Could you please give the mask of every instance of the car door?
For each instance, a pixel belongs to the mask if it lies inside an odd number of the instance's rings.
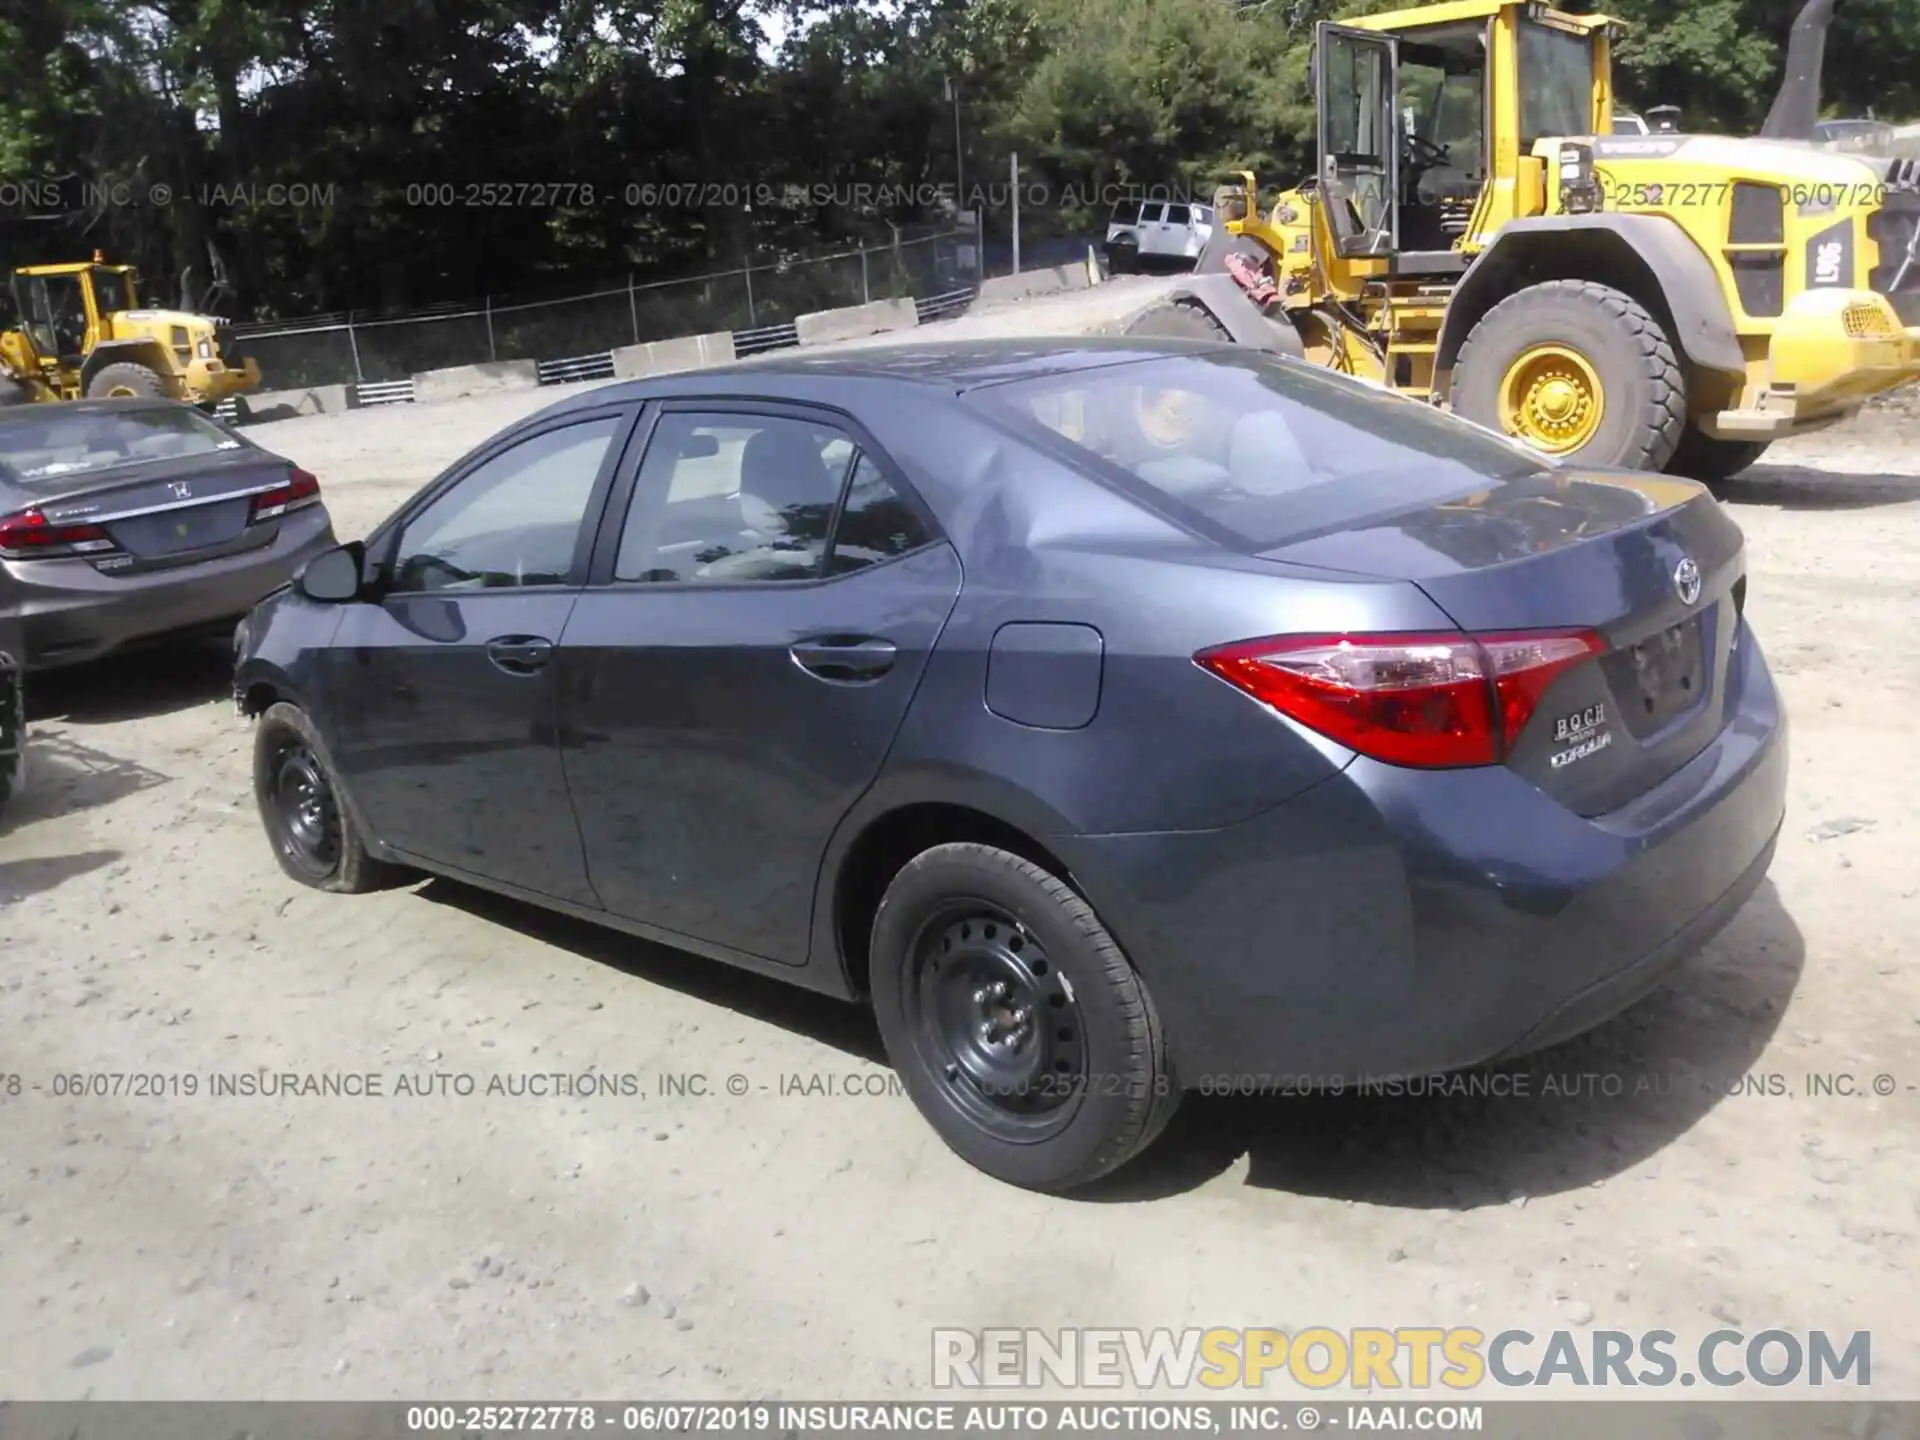
[[[373,834],[428,864],[581,904],[596,904],[567,794],[555,733],[553,654],[585,578],[593,528],[634,418],[632,407],[569,416],[505,440],[435,488],[369,548],[377,602],[350,605],[326,656],[334,757]]]
[[[572,612],[558,655],[563,757],[596,893],[618,915],[747,954],[796,965],[805,963],[815,880],[832,830],[877,775],[960,588],[960,563],[893,466],[850,421],[806,408],[682,402],[659,414],[628,497],[615,496],[604,522],[593,584]]]
[[[1140,238],[1140,252],[1143,257],[1161,256],[1167,253],[1165,206],[1164,202],[1150,202],[1142,205],[1139,230]]]

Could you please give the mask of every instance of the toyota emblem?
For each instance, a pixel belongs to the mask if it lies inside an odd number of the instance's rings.
[[[1683,558],[1676,567],[1673,573],[1674,588],[1679,599],[1685,605],[1690,606],[1698,602],[1702,587],[1702,575],[1697,563],[1691,558]]]

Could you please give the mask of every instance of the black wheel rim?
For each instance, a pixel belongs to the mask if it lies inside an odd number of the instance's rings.
[[[944,905],[919,928],[911,945],[909,982],[901,992],[918,1060],[958,1111],[998,1138],[1024,1143],[1047,1139],[1069,1125],[1086,1090],[1087,1052],[1081,1013],[1071,985],[1030,929],[993,903],[970,898]]]
[[[341,850],[341,828],[337,802],[325,771],[314,752],[303,740],[290,736],[274,748],[268,780],[268,806],[276,841],[287,860],[298,870],[319,879],[332,875],[338,866]]]

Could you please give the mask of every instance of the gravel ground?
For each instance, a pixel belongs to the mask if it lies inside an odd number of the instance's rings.
[[[367,898],[325,898],[284,881],[267,854],[248,792],[249,732],[226,702],[226,657],[208,649],[46,677],[35,692],[34,780],[0,837],[0,1392],[14,1398],[874,1397],[924,1391],[936,1325],[1415,1325],[1676,1331],[1684,1346],[1721,1327],[1873,1330],[1875,1395],[1920,1398],[1913,1335],[1920,1121],[1919,776],[1903,737],[1920,705],[1920,413],[1876,408],[1845,429],[1784,445],[1725,494],[1751,545],[1750,611],[1795,719],[1791,815],[1770,880],[1723,934],[1664,989],[1609,1025],[1528,1065],[1528,1099],[1191,1102],[1158,1152],[1085,1199],[1052,1200],[994,1184],[953,1159],[888,1082],[870,1022],[851,1009],[438,881]],[[322,476],[342,536],[360,534],[459,452],[554,393],[278,423],[253,432]],[[928,328],[951,336],[1097,328],[1151,296],[1152,282],[1128,282]],[[212,1095],[213,1075],[373,1073],[380,1098]],[[490,1080],[588,1070],[645,1075],[645,1097],[487,1095]],[[154,1095],[73,1099],[60,1076],[151,1075]],[[665,1074],[704,1076],[707,1095],[656,1093]],[[1809,1096],[1809,1084],[1844,1073],[1863,1094]]]

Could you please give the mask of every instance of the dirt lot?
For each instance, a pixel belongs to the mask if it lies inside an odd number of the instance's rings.
[[[1192,1102],[1156,1155],[1085,1200],[1042,1199],[986,1181],[949,1155],[888,1082],[870,1025],[857,1012],[440,882],[356,900],[320,897],[283,880],[266,851],[248,793],[249,731],[227,704],[225,657],[215,650],[45,678],[35,695],[34,778],[0,842],[0,1393],[12,1397],[879,1396],[927,1386],[931,1327],[997,1325],[1416,1325],[1677,1331],[1684,1345],[1722,1326],[1874,1331],[1874,1391],[1920,1399],[1913,1335],[1920,1129],[1920,773],[1909,748],[1920,694],[1920,411],[1879,409],[1842,431],[1783,446],[1726,495],[1752,546],[1750,609],[1795,721],[1792,814],[1769,885],[1674,983],[1615,1022],[1527,1067],[1528,1099]],[[362,533],[440,466],[523,408],[519,399],[286,422],[254,433],[322,475],[342,535]],[[1147,291],[1142,283],[967,321],[959,333],[1097,326]],[[211,1095],[213,1077],[265,1072],[376,1074],[380,1098]],[[490,1079],[589,1071],[644,1074],[645,1098],[486,1095]],[[72,1099],[61,1076],[151,1074],[162,1094]],[[708,1095],[659,1096],[661,1074],[704,1075]],[[1808,1086],[1840,1074],[1863,1094],[1810,1096]]]

